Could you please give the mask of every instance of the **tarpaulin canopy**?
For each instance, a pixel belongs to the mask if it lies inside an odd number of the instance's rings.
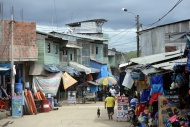
[[[63,85],[65,90],[69,87],[75,84],[76,83],[78,82],[66,72],[62,75]]]
[[[57,64],[57,68],[62,71],[65,72],[67,72],[69,75],[74,76],[80,76],[82,74],[78,71],[73,69],[72,67],[68,66],[62,67],[64,66],[58,65]]]
[[[53,73],[57,72],[61,72],[60,71],[56,66],[57,65],[49,64],[48,65],[44,65],[44,69],[48,71]]]
[[[35,76],[40,75],[48,76],[49,74],[49,72],[47,71],[45,71],[44,66],[39,64],[34,64],[30,66],[29,75],[37,75]]]
[[[60,73],[51,73],[47,76],[34,76],[33,78],[33,82],[32,87],[35,94],[38,90],[38,89],[42,90],[42,92],[46,94],[50,94],[54,96],[56,95],[60,84],[62,73],[63,72],[58,72]]]

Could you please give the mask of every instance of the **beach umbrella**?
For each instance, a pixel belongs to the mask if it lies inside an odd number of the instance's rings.
[[[103,77],[96,80],[96,84],[97,83],[101,85],[107,86],[108,84],[109,86],[116,85],[117,84],[117,80],[113,77],[109,76],[105,77]]]

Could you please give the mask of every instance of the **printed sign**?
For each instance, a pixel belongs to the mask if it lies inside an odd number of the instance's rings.
[[[21,117],[23,113],[23,108],[22,107],[23,103],[22,96],[15,96],[13,97],[12,98],[12,117]]]
[[[117,110],[117,120],[120,121],[127,121],[128,119],[127,115],[128,111],[128,106],[129,102],[128,97],[122,96],[118,96],[117,99],[117,105],[118,103]]]
[[[76,91],[68,91],[68,103],[75,103],[76,105]]]

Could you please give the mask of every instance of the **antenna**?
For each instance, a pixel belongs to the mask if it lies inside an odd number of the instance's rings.
[[[21,20],[22,22],[23,20],[23,7],[20,12]]]
[[[2,19],[2,2],[0,2],[0,19]]]

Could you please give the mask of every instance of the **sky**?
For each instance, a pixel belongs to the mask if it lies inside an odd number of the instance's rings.
[[[140,30],[144,30],[148,28],[165,24],[176,22],[183,20],[190,19],[190,0],[0,0],[1,3],[3,3],[3,19],[10,19],[11,15],[11,8],[14,7],[14,19],[32,22],[36,22],[37,26],[37,30],[45,32],[56,31],[61,32],[69,30],[65,24],[77,22],[94,19],[105,19],[108,21],[103,24],[103,32],[109,35],[109,49],[114,48],[118,51],[127,52],[136,50],[136,16],[139,15],[139,21],[141,25]],[[121,9],[125,7],[128,11],[126,12]],[[156,23],[151,26],[152,23]],[[160,18],[161,20],[157,22]]]

